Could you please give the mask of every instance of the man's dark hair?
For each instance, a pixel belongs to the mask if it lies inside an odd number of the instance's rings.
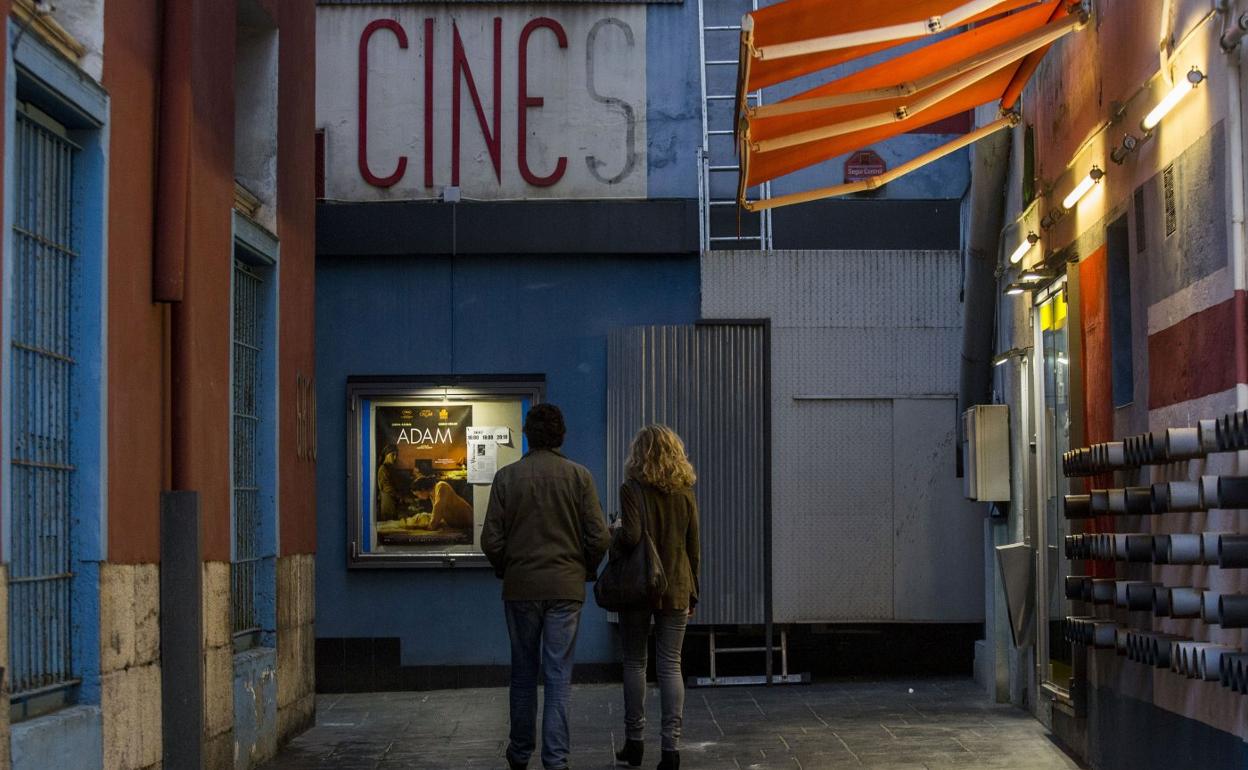
[[[412,484],[411,489],[415,492],[431,492],[434,488],[436,484],[436,480],[431,477],[422,477],[415,480]]]
[[[554,449],[562,446],[566,430],[564,420],[561,410],[553,404],[542,403],[534,406],[527,413],[523,427],[523,431],[528,440],[531,449]]]

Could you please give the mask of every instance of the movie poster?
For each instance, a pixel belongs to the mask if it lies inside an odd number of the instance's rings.
[[[373,508],[378,545],[472,545],[474,538],[474,517],[473,494],[467,478],[468,456],[467,430],[472,420],[472,405],[411,403],[399,405],[380,405],[375,407],[374,456],[376,465]]]

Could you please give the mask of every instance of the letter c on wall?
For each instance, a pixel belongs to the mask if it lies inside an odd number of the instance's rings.
[[[380,177],[372,173],[368,165],[367,150],[367,136],[368,46],[371,36],[379,29],[388,29],[396,36],[400,48],[405,49],[409,46],[407,37],[401,25],[393,19],[378,19],[369,23],[362,32],[359,47],[358,96],[358,165],[362,177],[371,185],[383,188],[393,186],[403,177],[407,166],[407,156],[400,156],[395,171],[387,177]]]

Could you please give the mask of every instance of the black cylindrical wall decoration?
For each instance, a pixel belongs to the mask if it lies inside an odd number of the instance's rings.
[[[1166,430],[1151,431],[1145,440],[1150,463],[1160,463],[1165,462],[1169,459],[1167,453]]]
[[[1217,418],[1215,422],[1215,430],[1217,443],[1219,451],[1226,451],[1232,449],[1233,445],[1233,440],[1230,433],[1230,415]]]
[[[1248,567],[1248,535],[1232,534],[1225,534],[1218,537],[1218,566],[1224,569]]]
[[[1169,617],[1171,613],[1170,594],[1170,587],[1162,586],[1155,586],[1153,592],[1153,614],[1158,617]]]
[[[1184,427],[1180,428],[1168,428],[1165,433],[1165,442],[1167,459],[1171,461],[1190,459],[1202,456],[1198,431],[1196,427]]]
[[[1219,624],[1224,628],[1248,628],[1248,594],[1222,594],[1219,600]]]
[[[1239,648],[1225,645],[1211,644],[1200,649],[1198,653],[1199,658],[1196,677],[1205,681],[1220,681],[1221,669],[1221,662],[1223,657],[1240,653]]]
[[[1126,512],[1126,494],[1125,489],[1119,488],[1112,488],[1107,490],[1108,504],[1109,513],[1116,515],[1124,515]]]
[[[1211,590],[1204,590],[1201,594],[1201,619],[1207,624],[1211,624],[1216,625],[1221,623],[1220,606],[1220,599],[1223,592]]]
[[[1151,494],[1151,487],[1129,487],[1124,490],[1126,502],[1126,513],[1129,515],[1147,515],[1152,513]]]
[[[1201,617],[1202,599],[1203,589],[1186,586],[1177,586],[1160,589],[1169,595],[1166,601],[1168,608],[1168,616],[1178,619],[1191,619]]]
[[[1091,582],[1091,600],[1094,604],[1103,605],[1107,605],[1115,603],[1115,585],[1116,581],[1113,579],[1100,579],[1094,578]]]
[[[1212,419],[1202,419],[1198,421],[1197,430],[1199,437],[1199,443],[1202,454],[1213,453],[1219,451],[1216,429],[1216,420]]]
[[[1146,534],[1129,534],[1127,539],[1128,561],[1138,563],[1151,562],[1153,557],[1153,536]]]
[[[1116,533],[1112,535],[1113,545],[1113,558],[1117,561],[1128,561],[1128,556],[1127,541],[1128,533]]]
[[[1197,534],[1183,534],[1169,534],[1168,539],[1166,563],[1178,565],[1200,564],[1202,555],[1201,550],[1201,536]]]
[[[1091,517],[1090,495],[1086,494],[1064,495],[1064,514],[1067,519],[1081,519]]]
[[[1152,560],[1154,564],[1164,565],[1169,563],[1168,559],[1170,547],[1170,542],[1171,536],[1168,534],[1158,534],[1153,536],[1153,551]]]
[[[1122,601],[1117,602],[1118,606],[1134,611],[1151,611],[1153,607],[1153,595],[1154,589],[1157,584],[1143,581],[1120,581],[1119,585]]]
[[[1113,622],[1096,622],[1092,624],[1092,638],[1091,642],[1093,646],[1099,649],[1112,649],[1116,648],[1117,633],[1119,628],[1118,624]]]
[[[1228,687],[1237,692],[1245,692],[1241,687],[1241,676],[1244,669],[1244,664],[1248,662],[1248,653],[1238,652],[1240,653],[1223,654],[1219,660],[1222,686]]]
[[[1218,565],[1218,543],[1221,536],[1228,533],[1208,532],[1200,534],[1202,543],[1201,547],[1202,553],[1202,558],[1201,563],[1205,565],[1214,566]]]
[[[1066,576],[1065,581],[1065,595],[1067,599],[1074,600],[1082,600],[1082,588],[1084,576]]]
[[[1219,507],[1231,509],[1248,508],[1248,476],[1219,476],[1217,484],[1218,490]]]
[[[1225,507],[1219,504],[1218,476],[1214,475],[1202,475],[1199,480],[1199,487],[1200,505],[1201,509],[1207,510]]]
[[[1107,490],[1103,489],[1094,489],[1090,491],[1090,508],[1092,515],[1103,515],[1109,513],[1108,494]]]
[[[1177,512],[1187,512],[1201,510],[1200,487],[1199,481],[1171,481],[1157,483],[1152,486],[1153,494],[1153,508],[1156,513]]]

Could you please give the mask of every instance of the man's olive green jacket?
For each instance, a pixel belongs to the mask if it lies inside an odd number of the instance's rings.
[[[554,450],[533,450],[518,461],[499,469],[495,475],[482,533],[482,549],[502,580],[504,600],[585,600],[585,582],[593,580],[610,541],[591,472]]]

